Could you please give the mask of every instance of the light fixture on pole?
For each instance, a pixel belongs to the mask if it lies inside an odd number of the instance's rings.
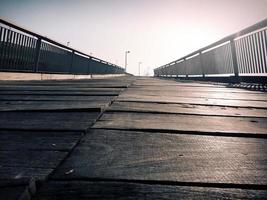
[[[139,62],[139,77],[140,75],[140,67],[142,63],[143,62]]]
[[[127,54],[131,52],[130,51],[126,51],[125,54],[125,73],[127,69]]]

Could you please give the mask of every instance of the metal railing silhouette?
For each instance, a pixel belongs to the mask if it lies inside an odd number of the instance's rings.
[[[120,74],[124,73],[124,69],[118,66],[79,51],[59,43],[48,38],[32,32],[2,19],[0,19],[0,71],[17,72],[27,72],[50,73],[75,74],[87,75],[90,74]]]
[[[267,19],[260,22],[241,31],[224,38],[210,45],[200,49],[181,58],[158,68],[154,69],[154,76],[173,77],[201,77],[203,78],[211,76],[215,77],[218,76],[232,76],[236,78],[244,76],[254,77],[257,76],[267,76]]]

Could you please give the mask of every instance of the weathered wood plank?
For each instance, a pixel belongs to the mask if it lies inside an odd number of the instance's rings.
[[[0,173],[1,179],[6,179],[11,180],[23,178],[33,178],[37,180],[45,180],[48,176],[48,175],[52,173],[54,169],[52,168],[45,168],[45,163],[44,163],[42,168],[34,167],[15,166],[11,167],[12,166],[8,167],[2,166],[0,168]],[[57,162],[59,164],[61,160]]]
[[[161,103],[179,103],[188,104],[203,105],[207,105],[228,106],[237,107],[258,108],[267,108],[267,101],[253,101],[249,100],[245,101],[245,100],[214,99],[197,98],[183,97],[162,96],[156,96],[140,95],[138,96],[133,94],[131,95],[127,95],[121,94],[118,98],[117,100],[120,101],[144,102]]]
[[[100,96],[89,96],[71,95],[17,95],[13,94],[15,95],[0,95],[0,101],[93,101],[97,102],[106,101],[110,101],[115,97],[113,96],[104,96],[106,95]]]
[[[267,185],[267,139],[210,136],[188,135],[181,134],[181,135],[157,133],[102,130],[95,130],[85,136],[83,143],[77,146],[73,152],[56,171],[53,177],[55,179],[64,179],[64,180],[93,178],[112,179],[167,181],[195,183],[212,183],[235,184],[244,184]],[[73,168],[73,173],[67,174],[66,173]]]
[[[55,168],[60,162],[67,154],[67,152],[57,151],[40,151],[25,150],[21,151],[0,151],[0,163],[2,167],[14,167],[21,168],[19,167],[32,168],[45,168],[43,169]],[[1,167],[0,170],[2,170]]]
[[[191,114],[202,115],[225,116],[232,116],[255,117],[267,117],[267,109],[244,108],[229,107],[219,106],[204,106],[200,105],[182,104],[172,104],[158,103],[154,103],[144,102],[146,103],[138,102],[114,102],[111,106],[107,108],[108,111],[141,112],[165,113],[182,114]]]
[[[149,86],[143,85],[145,86],[138,86],[135,85],[131,86],[131,91],[137,90],[136,91],[140,90],[145,90],[149,91],[151,90],[156,91],[154,90],[160,91],[164,91],[167,87],[168,91],[169,91],[178,92],[176,91],[185,92],[220,92],[237,93],[241,93],[250,94],[248,93],[255,94],[265,94],[262,92],[258,91],[254,91],[242,89],[233,88],[223,87],[180,87],[179,85],[167,86],[162,85],[162,86]]]
[[[23,151],[27,150],[38,151],[44,150],[55,151],[70,151],[79,140],[83,134],[82,132],[58,132],[26,131],[6,131],[0,130],[0,151]]]
[[[131,90],[131,88],[130,88],[124,92],[123,91],[123,95],[132,95],[139,96],[143,95],[148,96],[158,96],[160,99],[162,96],[177,97],[186,97],[197,98],[218,99],[225,99],[246,100],[267,101],[267,93],[260,94],[242,93],[222,92],[205,92],[193,91],[195,92],[189,91],[178,91],[180,90],[175,91],[163,90],[164,91],[156,90],[142,90],[142,88],[139,89],[141,90]]]
[[[50,88],[50,90],[38,90],[40,89],[34,90],[30,90],[24,89],[26,90],[16,90],[18,89],[10,90],[4,90],[0,91],[0,95],[55,95],[74,96],[115,96],[119,95],[121,91],[108,90],[102,91],[104,90],[86,91],[74,90],[70,90],[62,88],[62,90],[53,90],[53,88]]]
[[[188,115],[174,114],[165,114],[143,113],[112,112],[106,112],[93,126],[93,128],[123,129],[128,130],[126,129],[142,130],[142,129],[159,131],[166,130],[170,130],[179,133],[179,131],[193,132],[197,134],[201,134],[205,133],[212,134],[224,133],[235,134],[252,134],[256,135],[258,134],[267,135],[267,118],[259,118],[237,117],[209,116]]]
[[[51,181],[46,185],[39,190],[37,194],[33,199],[36,200],[61,200],[63,199],[68,200],[81,199],[79,200],[96,199],[166,199],[228,199],[264,199],[267,194],[267,190],[248,190],[223,188],[201,187],[178,186],[164,185],[155,185],[121,182],[107,182],[77,181],[68,182],[56,181]]]
[[[7,200],[30,200],[31,198],[31,196],[28,190],[28,186],[26,185],[24,186],[9,186],[4,188],[0,188],[0,199]]]
[[[43,100],[37,101],[16,101],[12,100],[14,101],[0,101],[0,111],[10,111],[31,110],[85,110],[89,111],[91,110],[95,111],[98,110],[100,111],[105,108],[109,106],[110,102],[110,100],[106,100],[86,101],[78,101],[80,100],[74,101],[62,101],[64,100],[58,101],[41,101]]]
[[[0,129],[28,130],[60,130],[79,131],[83,131],[87,129],[94,123],[98,116],[100,112],[78,111],[22,111],[24,112],[16,111],[4,111],[0,113]]]

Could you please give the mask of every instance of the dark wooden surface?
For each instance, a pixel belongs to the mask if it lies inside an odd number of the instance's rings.
[[[68,200],[79,199],[83,200],[90,199],[151,199],[149,200],[160,199],[165,200],[170,199],[174,200],[181,199],[197,199],[195,200],[204,199],[265,199],[267,195],[267,190],[246,190],[231,188],[223,188],[201,187],[179,186],[172,185],[146,184],[130,183],[110,182],[96,181],[98,182],[90,181],[73,181],[69,182],[55,181],[51,181],[49,184],[42,188],[34,199],[45,200],[61,200],[63,199]]]
[[[56,179],[74,179],[99,178],[133,180],[150,180],[198,183],[198,182],[207,183],[244,184],[254,184],[267,185],[267,140],[251,138],[208,136],[172,134],[154,132],[152,133],[142,132],[99,130],[93,130],[84,137],[83,141],[74,151],[61,167],[58,168],[53,178]],[[66,177],[65,172],[71,169],[75,170]]]
[[[54,170],[69,154],[105,108],[109,106],[116,96],[131,83],[132,79],[116,78],[114,79],[84,80],[77,81],[73,80],[69,81],[1,81],[0,86],[0,181],[1,185],[0,192],[0,199],[30,199],[32,194],[29,193],[27,182],[22,184],[12,183],[23,180],[30,180],[33,178],[38,181],[45,181]]]
[[[123,102],[115,101],[111,106],[106,109],[109,111],[115,112],[118,111],[125,112],[148,113],[171,114],[188,114],[197,115],[220,116],[229,116],[252,117],[267,117],[267,109],[248,108],[238,107],[217,106],[213,105],[203,105],[181,104],[172,104],[158,103],[144,102],[146,103],[140,102]]]
[[[148,78],[130,77],[84,80],[48,81],[0,81],[0,176],[7,181],[0,186],[6,189],[0,195],[0,199],[15,190],[8,182],[34,178],[40,183],[34,199],[208,199],[266,199],[267,177],[267,94],[263,92],[231,88],[224,84],[206,83]],[[12,195],[10,199],[16,199]]]

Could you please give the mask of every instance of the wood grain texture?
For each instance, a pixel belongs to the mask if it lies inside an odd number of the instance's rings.
[[[111,100],[115,97],[113,96],[89,96],[63,95],[0,95],[0,101],[93,101],[101,103],[103,101]]]
[[[158,185],[153,185],[132,183],[110,182],[101,182],[79,181],[66,182],[54,181],[50,181],[46,186],[42,187],[38,193],[32,200],[61,200],[63,199],[68,200],[81,199],[79,200],[92,199],[154,199],[174,199],[236,199],[263,199],[267,196],[267,191],[263,190],[251,190],[231,189],[221,188],[199,187],[178,186]]]
[[[57,151],[39,151],[25,150],[23,151],[1,151],[0,158],[0,162],[2,167],[15,167],[20,168],[18,167],[33,168],[55,168],[59,163],[67,154],[67,152]]]
[[[24,111],[22,112],[8,111],[6,112],[0,112],[0,129],[28,130],[59,130],[80,131],[85,130],[93,124],[97,118],[100,112],[78,111]]]
[[[5,88],[7,89],[0,88],[0,95],[59,95],[72,96],[76,95],[85,96],[111,96],[117,96],[121,91],[122,90],[114,89],[107,89],[103,90],[97,89],[87,89],[87,87],[85,91],[83,91],[79,89],[59,88],[61,89],[53,88],[43,88],[45,89],[39,88],[22,88],[24,89],[16,88]]]
[[[91,133],[87,134],[83,141],[55,172],[53,178],[62,180],[100,178],[113,179],[167,181],[197,183],[197,182],[206,183],[245,184],[254,184],[267,185],[267,148],[265,139],[228,137],[208,136],[186,135],[181,134],[179,135],[163,133],[134,132],[128,131],[93,130]],[[73,168],[73,173],[66,175],[65,173]]]
[[[44,180],[53,170],[67,155],[78,142],[83,134],[80,132],[53,132],[31,131],[6,131],[0,130],[0,179],[7,179],[11,180],[25,178],[31,178],[33,177],[38,180]]]
[[[41,131],[9,131],[11,130],[6,131],[0,130],[0,151],[70,151],[79,140],[83,134],[82,132],[55,132],[49,131],[51,132]]]
[[[138,130],[147,129],[156,131],[165,130],[170,130],[178,132],[183,131],[201,133],[212,133],[216,135],[216,133],[225,133],[248,134],[267,134],[267,118],[254,118],[213,116],[182,115],[180,114],[156,114],[152,113],[112,112],[106,112],[93,126],[93,128],[121,129],[124,130],[131,129]]]
[[[254,91],[242,89],[233,88],[225,87],[182,87],[176,83],[173,85],[154,85],[156,86],[147,85],[137,86],[135,82],[130,88],[131,91],[136,91],[145,90],[149,92],[150,91],[163,91],[167,89],[171,92],[215,92],[220,93],[225,92],[230,93],[249,94],[265,94],[262,92],[258,91]],[[160,81],[159,84],[161,84]]]
[[[162,96],[156,96],[140,95],[138,96],[134,94],[125,95],[123,94],[119,96],[117,100],[120,101],[142,102],[163,103],[182,103],[186,104],[203,105],[208,105],[227,106],[236,107],[257,108],[267,108],[267,101],[256,101],[246,100],[248,101],[240,100],[219,99],[192,98],[188,97],[182,97]]]
[[[44,180],[49,176],[49,174],[53,172],[54,168],[45,168],[45,163],[43,163],[43,167],[42,168],[34,167],[14,166],[6,167],[4,166],[0,167],[0,173],[1,179],[16,180],[22,178],[34,178],[34,179],[43,181]]]
[[[160,103],[156,103],[144,102],[146,103],[138,102],[123,102],[115,101],[111,106],[106,109],[109,111],[116,111],[133,112],[162,113],[169,114],[167,113],[180,114],[189,114],[202,115],[225,116],[232,116],[255,117],[267,117],[267,109],[246,108],[242,108],[221,106],[204,106],[200,105],[182,104],[172,104]]]
[[[248,100],[263,101],[267,101],[267,93],[260,93],[256,94],[250,93],[244,93],[238,92],[240,93],[236,93],[228,92],[226,89],[224,92],[220,92],[200,91],[197,90],[192,92],[193,91],[184,91],[179,89],[175,90],[157,90],[159,89],[144,90],[143,88],[139,88],[139,90],[138,90],[130,88],[123,92],[123,95],[133,95],[140,96],[138,95],[152,96],[156,96],[163,97],[161,96],[176,97],[189,97],[194,98],[215,99],[223,99],[244,100]]]
[[[32,100],[26,101],[0,101],[0,111],[19,111],[26,110],[24,111],[37,110],[67,110],[85,110],[89,111],[91,110],[96,111],[100,111],[105,108],[109,106],[111,100],[110,99],[104,100],[98,100],[98,98],[95,99],[97,100],[89,101],[79,101],[81,100],[73,101],[63,100],[57,101],[59,100],[53,101],[46,101],[42,100],[38,101],[30,101]]]
[[[24,186],[10,186],[2,188],[0,188],[0,199],[7,200],[25,200],[30,200],[31,198],[31,196],[28,190],[28,186],[26,185]]]

